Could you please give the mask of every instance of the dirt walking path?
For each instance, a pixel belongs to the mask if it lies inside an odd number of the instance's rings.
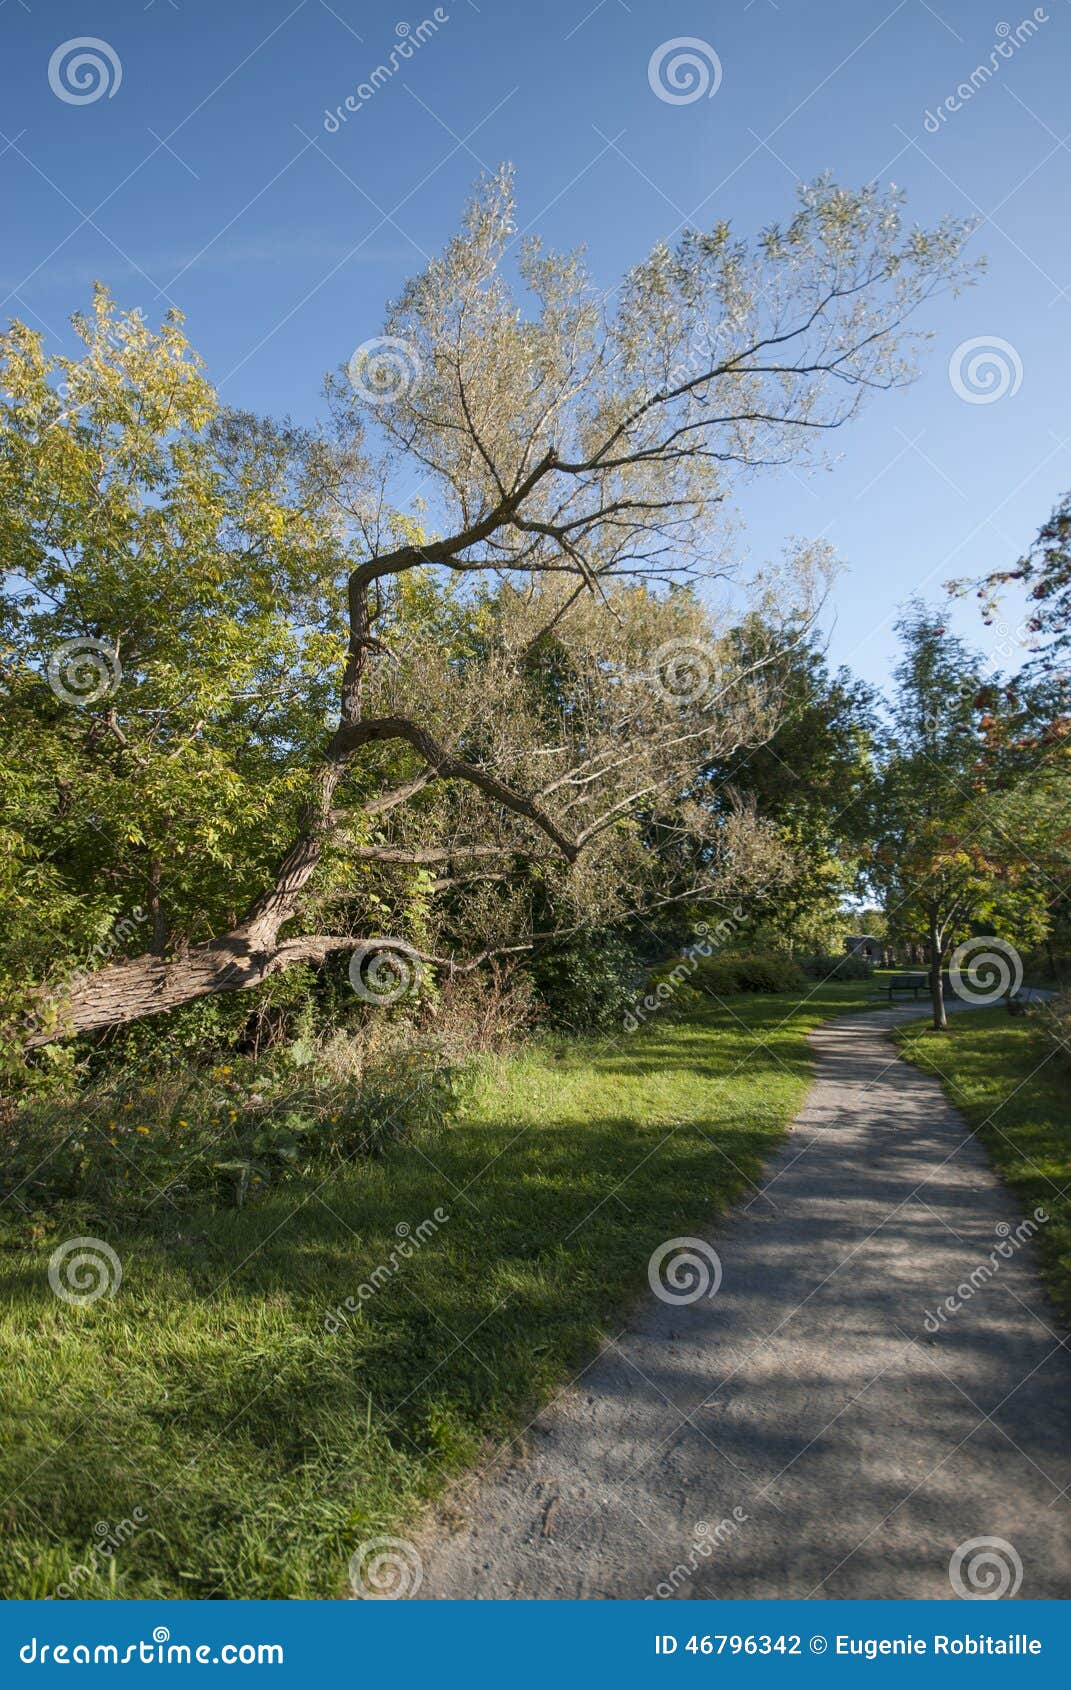
[[[425,1572],[419,1598],[945,1598],[978,1588],[1030,1598],[1071,1598],[1071,1352],[1040,1285],[1028,1243],[1015,1237],[1023,1217],[937,1082],[897,1057],[885,1030],[919,1011],[914,1007],[834,1020],[812,1035],[818,1065],[810,1097],[756,1196],[709,1234],[724,1271],[717,1295],[674,1307],[651,1296],[634,1322],[547,1408],[521,1441],[453,1496],[448,1526],[420,1547]],[[926,1318],[962,1285],[969,1293],[943,1321]],[[1004,1540],[1000,1546],[961,1548],[982,1537]]]

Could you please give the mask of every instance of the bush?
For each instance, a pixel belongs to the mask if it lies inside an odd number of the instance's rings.
[[[107,1033],[78,1040],[74,1046],[89,1078],[106,1082],[109,1074],[124,1074],[129,1084],[135,1074],[157,1075],[164,1069],[177,1073],[218,1060],[227,1063],[239,1054],[255,1057],[277,1045],[313,1035],[322,1021],[316,998],[321,985],[315,971],[305,965],[275,974],[252,990],[218,994]]]
[[[862,958],[852,955],[845,954],[836,956],[817,956],[806,959],[800,965],[807,978],[818,980],[834,979],[840,981],[854,981],[870,979],[873,971],[871,965]]]
[[[21,1110],[10,1110],[0,1123],[0,1205],[16,1196],[6,1213],[20,1216],[12,1241],[21,1245],[50,1231],[58,1204],[90,1221],[120,1214],[125,1219],[165,1202],[175,1208],[244,1206],[284,1179],[323,1172],[356,1156],[370,1156],[395,1139],[440,1127],[456,1107],[455,1073],[436,1048],[413,1043],[357,1048],[354,1040],[338,1035],[323,1046],[297,1041],[268,1063],[237,1058],[211,1067],[161,1073],[152,1081],[131,1069],[112,1074],[86,1090],[76,1102],[31,1101]]]
[[[750,970],[741,966],[743,959],[720,957],[712,957],[701,960],[693,982],[700,991],[717,996],[733,995],[753,988],[749,983],[753,977]]]
[[[545,1009],[547,1022],[553,1027],[576,1033],[604,1031],[618,1026],[636,994],[640,965],[637,951],[630,942],[617,934],[589,934],[542,954],[529,965],[529,973]]]
[[[721,962],[727,965],[729,978],[734,982],[736,991],[774,994],[801,989],[805,983],[804,975],[790,958],[774,955],[751,954],[721,959],[715,958],[707,959],[705,966]],[[700,981],[707,985],[701,966]]]
[[[436,1002],[429,1012],[437,1042],[452,1055],[460,1058],[473,1053],[499,1052],[508,1049],[546,1015],[529,975],[517,964],[492,960],[484,969],[443,980]]]
[[[773,994],[801,989],[805,983],[804,975],[791,959],[774,955],[718,955],[694,956],[694,967],[686,960],[676,959],[663,965],[652,974],[651,983],[655,988],[663,982],[680,985],[718,997],[748,992]]]

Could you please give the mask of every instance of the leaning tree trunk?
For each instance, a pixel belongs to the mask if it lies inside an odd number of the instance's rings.
[[[38,1008],[23,1018],[23,1048],[32,1049],[87,1033],[100,1032],[130,1024],[215,994],[250,989],[278,971],[302,962],[320,963],[339,951],[353,951],[370,942],[361,936],[313,935],[278,941],[245,925],[171,960],[148,954],[109,965],[90,974],[74,976],[60,988],[42,995]]]
[[[253,988],[270,975],[298,962],[320,962],[336,951],[358,949],[369,941],[348,935],[319,935],[280,939],[281,930],[299,913],[304,893],[319,864],[333,825],[332,805],[336,789],[356,751],[370,743],[404,740],[423,758],[430,778],[466,780],[492,801],[533,823],[554,843],[566,862],[574,862],[588,834],[571,840],[532,797],[507,785],[482,767],[447,752],[420,723],[405,717],[361,718],[360,689],[367,651],[380,648],[371,634],[366,601],[369,582],[387,571],[381,561],[355,568],[349,582],[350,641],[341,692],[341,718],[315,776],[313,793],[297,835],[272,884],[232,930],[172,958],[151,952],[106,966],[92,974],[74,974],[58,987],[43,990],[22,1023],[24,1049],[124,1025],[171,1010],[210,995]],[[434,559],[429,548],[403,548],[405,568]],[[159,882],[152,887],[158,913]],[[471,540],[482,537],[474,527]]]
[[[55,988],[46,989],[24,1020],[24,1048],[30,1049],[83,1034],[128,1025],[145,1017],[166,1012],[210,995],[252,988],[272,974],[300,960],[321,960],[334,949],[353,948],[358,940],[320,936],[280,941],[279,932],[300,906],[301,895],[319,863],[329,825],[330,804],[344,764],[332,760],[321,769],[315,803],[307,810],[303,829],[285,857],[270,890],[258,899],[236,928],[170,959],[151,952],[110,964],[89,974],[75,973]]]
[[[238,930],[171,960],[150,953],[108,965],[87,975],[76,975],[43,999],[39,1009],[27,1016],[26,1048],[35,1048],[62,1039],[127,1025],[144,1017],[165,1012],[215,993],[239,990],[258,984],[270,971],[272,951],[254,947],[246,931]]]

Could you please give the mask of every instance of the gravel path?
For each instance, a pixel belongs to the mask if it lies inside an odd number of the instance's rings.
[[[760,1192],[709,1235],[724,1268],[717,1295],[674,1307],[651,1296],[633,1322],[493,1465],[456,1492],[442,1528],[421,1546],[426,1598],[941,1598],[951,1596],[950,1561],[958,1547],[980,1537],[1004,1539],[993,1560],[968,1552],[961,1565],[965,1589],[995,1579],[1023,1598],[1071,1598],[1071,1358],[1025,1245],[1014,1238],[1023,1218],[936,1081],[898,1058],[884,1033],[919,1010],[914,1006],[830,1022],[811,1036],[818,1063],[813,1088]],[[1010,1254],[933,1333],[925,1319],[1006,1241]]]

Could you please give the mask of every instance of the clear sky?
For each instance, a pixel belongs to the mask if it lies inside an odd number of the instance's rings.
[[[60,346],[95,277],[154,320],[173,302],[228,403],[311,421],[321,409],[321,378],[380,328],[384,301],[447,239],[474,180],[506,158],[517,166],[520,219],[558,247],[585,243],[597,281],[610,287],[625,267],[684,226],[729,218],[743,232],[792,214],[795,181],[829,169],[842,181],[895,180],[921,222],[948,211],[981,219],[971,246],[988,257],[988,273],[971,292],[928,309],[922,378],[911,390],[876,398],[862,419],[839,434],[833,470],[769,475],[743,491],[736,548],[745,564],[777,556],[786,539],[824,535],[849,565],[837,589],[831,655],[880,682],[893,659],[896,607],[917,591],[936,598],[945,579],[1013,562],[1071,480],[1068,350],[1071,301],[1068,110],[1070,0],[1000,9],[978,0],[667,0],[446,0],[424,42],[333,132],[324,122],[435,6],[308,0],[1,0],[0,317],[23,316]],[[648,80],[652,53],[679,36],[703,42],[712,95],[672,104]],[[119,68],[96,49],[110,92],[78,102],[59,47],[84,35],[106,42]],[[1015,614],[988,634],[969,603],[949,618],[1007,668],[1016,665]],[[996,359],[974,370],[965,342],[994,343]]]

